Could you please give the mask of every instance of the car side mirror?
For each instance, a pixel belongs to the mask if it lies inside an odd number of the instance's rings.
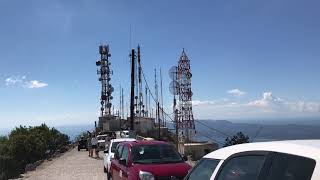
[[[184,161],[188,161],[188,157],[185,155],[184,154],[183,159]]]
[[[119,164],[126,166],[127,166],[126,161],[127,160],[122,158],[120,159],[119,160]]]

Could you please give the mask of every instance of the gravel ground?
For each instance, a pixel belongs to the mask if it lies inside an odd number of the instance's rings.
[[[77,147],[64,154],[62,156],[52,160],[53,161],[46,161],[42,164],[34,171],[29,172],[23,175],[23,179],[38,180],[100,180],[107,179],[107,175],[103,171],[103,158],[97,159],[88,157],[88,152],[83,150],[78,153]],[[100,152],[100,157],[102,157],[103,152]]]

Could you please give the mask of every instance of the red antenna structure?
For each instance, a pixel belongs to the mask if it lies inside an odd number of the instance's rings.
[[[190,65],[190,61],[187,56],[183,48],[182,54],[180,57],[177,68],[177,81],[178,85],[175,89],[179,90],[178,91],[179,101],[178,100],[177,118],[178,128],[182,130],[182,133],[184,133],[185,139],[188,142],[192,140],[192,133],[196,132],[195,131],[195,129],[194,118],[192,108],[192,96],[193,94],[191,88],[191,79],[192,77]]]

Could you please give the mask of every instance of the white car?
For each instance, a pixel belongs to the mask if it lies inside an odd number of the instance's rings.
[[[185,180],[260,180],[320,180],[320,140],[295,140],[293,141],[279,141],[243,144],[226,147],[210,153],[203,157],[197,164],[188,174],[185,178]]]
[[[99,150],[103,150],[106,144],[106,140],[109,136],[106,134],[102,134],[104,135],[98,135],[97,138],[98,142],[98,146]]]
[[[111,161],[114,157],[114,155],[117,145],[122,142],[135,141],[137,140],[133,138],[121,138],[119,139],[113,139],[111,140],[109,145],[107,147],[104,152],[104,172],[110,173],[109,172],[111,163]]]

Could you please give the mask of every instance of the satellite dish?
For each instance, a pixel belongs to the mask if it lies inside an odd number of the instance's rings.
[[[169,86],[170,93],[174,95],[178,95],[179,93],[179,87],[180,87],[178,82],[176,81],[172,81]]]
[[[114,88],[112,86],[110,89],[111,92],[114,92]]]
[[[191,79],[192,75],[192,73],[188,72],[186,75],[187,79]]]
[[[177,66],[172,66],[169,71],[169,76],[172,80],[176,80],[177,78],[178,69]]]

